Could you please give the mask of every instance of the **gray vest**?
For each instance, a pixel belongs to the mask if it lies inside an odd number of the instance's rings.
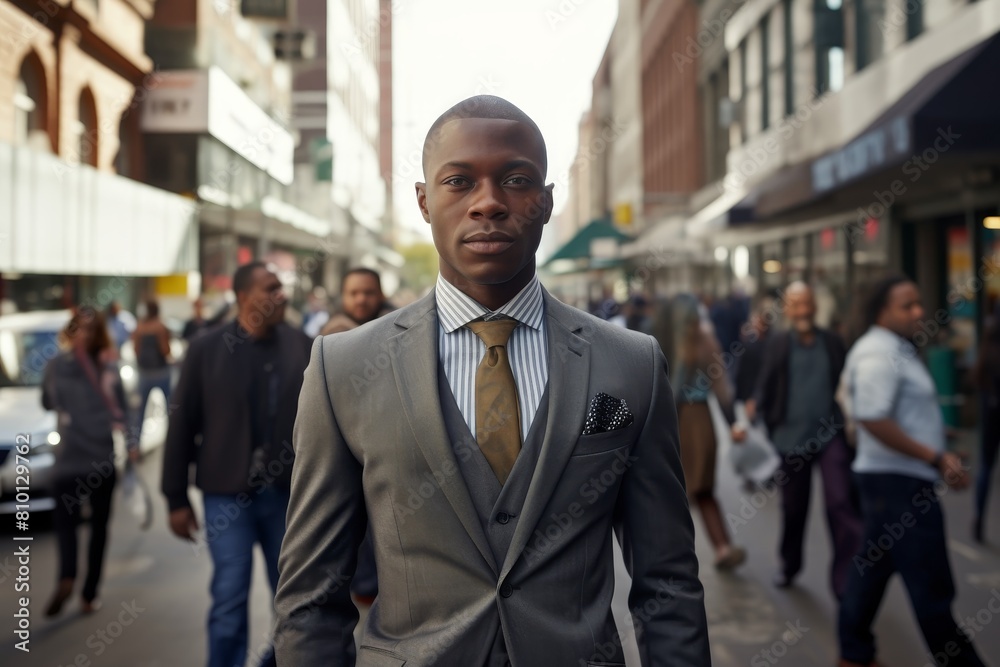
[[[502,486],[480,449],[457,404],[442,366],[439,370],[439,392],[445,425],[454,450],[467,447],[472,454],[457,456],[458,467],[469,491],[475,509],[488,540],[498,568],[504,563],[536,465],[544,434],[549,405],[549,388],[546,386],[526,439],[506,483]],[[503,667],[509,664],[502,629],[498,628],[493,647],[485,667]]]

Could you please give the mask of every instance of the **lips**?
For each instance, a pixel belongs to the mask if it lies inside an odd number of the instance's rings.
[[[471,235],[463,239],[463,244],[471,251],[476,254],[485,255],[496,255],[502,253],[514,244],[514,239],[510,236],[502,232],[492,232],[490,233],[481,232]]]

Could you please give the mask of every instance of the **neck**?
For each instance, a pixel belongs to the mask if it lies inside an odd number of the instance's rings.
[[[816,332],[815,328],[811,328],[806,331],[796,331],[797,335],[800,342],[807,345],[811,344],[816,338]]]
[[[259,323],[256,327],[251,323],[251,319],[248,314],[240,313],[237,318],[238,324],[249,333],[250,337],[257,339],[267,335],[274,326],[266,323]]]
[[[480,284],[469,281],[457,275],[449,276],[441,274],[448,282],[478,303],[491,310],[497,310],[512,300],[531,280],[534,276],[534,265],[532,264],[522,272],[507,282],[496,284]]]

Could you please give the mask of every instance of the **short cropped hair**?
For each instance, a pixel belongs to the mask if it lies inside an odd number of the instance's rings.
[[[267,269],[266,263],[259,261],[253,261],[239,267],[234,274],[232,287],[234,292],[237,294],[248,291],[253,287],[253,273],[259,268]]]
[[[478,95],[459,102],[444,112],[432,125],[427,134],[423,145],[422,164],[426,177],[428,156],[432,146],[436,144],[443,125],[450,121],[458,119],[481,119],[514,121],[528,125],[537,136],[542,152],[542,166],[543,176],[547,168],[547,156],[544,139],[540,130],[537,125],[528,115],[515,105],[500,97],[489,95]]]
[[[379,273],[372,269],[365,267],[356,267],[347,271],[342,278],[342,285],[341,290],[343,290],[349,276],[354,275],[367,275],[372,277],[375,280],[380,292],[382,289],[381,282]]]

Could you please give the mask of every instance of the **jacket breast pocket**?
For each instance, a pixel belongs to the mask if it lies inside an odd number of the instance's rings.
[[[406,660],[393,653],[386,650],[369,646],[361,646],[358,653],[357,667],[402,667],[406,664]]]
[[[601,433],[579,436],[577,443],[572,453],[572,457],[588,456],[613,451],[628,446],[632,443],[634,435],[632,426]]]

